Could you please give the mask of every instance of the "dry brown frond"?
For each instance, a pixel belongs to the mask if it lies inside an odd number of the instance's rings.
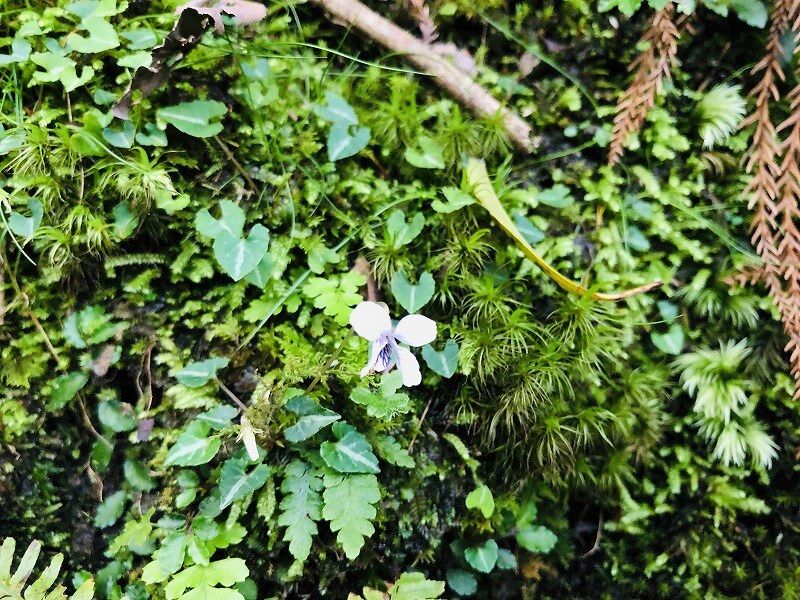
[[[424,0],[408,0],[408,13],[417,21],[420,31],[422,41],[426,44],[430,44],[437,39],[438,35],[435,24],[431,18],[429,9]]]
[[[625,144],[629,135],[640,130],[643,125],[648,112],[655,102],[656,95],[661,91],[664,79],[671,79],[670,70],[675,61],[679,32],[673,19],[674,13],[674,6],[671,2],[667,7],[655,13],[648,29],[640,41],[648,47],[629,65],[628,70],[635,72],[631,83],[622,95],[617,105],[608,159],[608,164],[612,166],[617,163],[623,154]]]
[[[800,0],[776,0],[765,55],[752,71],[761,74],[761,78],[752,91],[751,96],[755,102],[754,112],[745,120],[744,125],[756,124],[750,150],[745,162],[745,170],[754,175],[744,191],[749,197],[749,206],[754,212],[751,228],[752,244],[764,261],[759,275],[779,309],[788,340],[785,350],[790,353],[791,370],[796,382],[795,398],[800,397],[800,229],[797,222],[800,217],[800,92],[800,86],[794,88],[787,97],[790,102],[791,115],[776,128],[770,116],[770,103],[781,99],[778,82],[785,80],[780,61],[784,58],[782,38],[789,30],[797,32],[800,27]],[[779,132],[788,131],[784,140],[780,141]]]

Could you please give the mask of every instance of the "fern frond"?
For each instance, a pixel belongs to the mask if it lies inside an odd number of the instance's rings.
[[[16,545],[14,538],[6,538],[0,548],[0,600],[92,600],[94,589],[93,579],[87,580],[73,595],[68,597],[63,586],[53,586],[60,573],[63,561],[63,554],[58,554],[52,558],[50,563],[33,583],[26,585],[35,567],[41,551],[41,543],[37,541],[32,542],[26,550],[13,573],[11,571]]]
[[[153,253],[140,253],[136,254],[128,254],[117,256],[111,256],[106,258],[104,262],[105,269],[113,271],[113,269],[126,266],[139,265],[152,265],[165,264],[165,260],[163,256]]]
[[[699,131],[703,141],[704,148],[711,149],[714,145],[724,143],[736,129],[746,112],[746,104],[744,99],[740,94],[740,86],[722,84],[716,86],[704,94],[698,104],[697,109],[701,121]]]
[[[673,20],[674,12],[674,4],[670,3],[663,9],[655,13],[649,27],[640,42],[647,47],[631,64],[628,70],[635,73],[629,86],[623,93],[617,105],[608,159],[608,164],[612,166],[617,163],[624,153],[624,146],[630,134],[639,131],[643,125],[648,112],[655,104],[656,95],[661,91],[664,80],[671,77],[670,71],[675,62],[679,32]]]

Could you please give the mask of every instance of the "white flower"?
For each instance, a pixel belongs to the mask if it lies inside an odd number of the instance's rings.
[[[416,347],[431,343],[436,338],[436,323],[423,315],[409,315],[401,319],[394,328],[388,311],[382,304],[366,301],[355,307],[350,317],[350,323],[357,334],[371,342],[370,358],[367,365],[361,372],[362,377],[370,371],[385,372],[396,364],[401,373],[404,386],[415,386],[422,382],[418,360],[407,348],[399,346],[398,342]]]
[[[243,441],[244,445],[251,460],[254,461],[258,460],[259,456],[259,449],[255,437],[255,430],[247,417],[243,413],[240,423],[240,431],[238,439],[239,440]]]

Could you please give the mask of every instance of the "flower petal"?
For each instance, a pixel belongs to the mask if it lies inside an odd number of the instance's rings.
[[[368,363],[360,373],[362,377],[368,374],[371,369],[377,372],[382,372],[392,367],[395,361],[391,346],[387,339],[384,337],[371,344],[370,357]]]
[[[400,320],[395,330],[395,338],[401,342],[413,346],[423,346],[430,343],[436,338],[437,332],[436,323],[427,317],[414,314],[416,315],[409,315]]]
[[[408,387],[415,386],[421,383],[421,375],[418,360],[407,348],[397,347],[397,360],[398,368],[402,375],[403,385]]]
[[[253,461],[258,460],[259,454],[258,445],[257,445],[253,428],[247,417],[243,415],[241,418],[240,435],[248,454],[249,458]]]
[[[388,310],[383,306],[377,303],[365,301],[354,308],[350,316],[350,324],[358,335],[372,342],[376,341],[380,336],[384,332],[391,329],[391,320]]]

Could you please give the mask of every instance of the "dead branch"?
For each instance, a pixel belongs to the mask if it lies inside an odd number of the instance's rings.
[[[357,0],[311,0],[329,14],[332,21],[349,27],[353,27],[392,51],[404,55],[411,64],[435,78],[437,84],[471,111],[479,116],[491,118],[499,112],[508,137],[515,147],[525,152],[530,152],[535,148],[531,127],[516,114],[501,106],[499,101],[471,78],[445,59],[439,56],[418,38],[390,22]]]

